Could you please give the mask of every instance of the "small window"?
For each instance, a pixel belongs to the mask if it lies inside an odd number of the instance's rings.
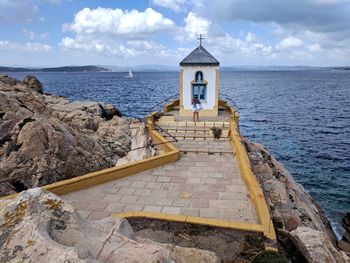
[[[193,85],[192,88],[192,98],[196,97],[197,98],[202,101],[206,101],[207,98],[206,85]]]
[[[200,83],[204,82],[203,81],[203,73],[201,71],[197,71],[195,74],[195,82]]]

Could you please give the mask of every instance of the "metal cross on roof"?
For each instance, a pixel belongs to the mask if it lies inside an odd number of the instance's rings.
[[[203,39],[202,35],[201,33],[199,38],[197,38],[200,42],[200,46],[202,46],[202,41],[204,38]]]

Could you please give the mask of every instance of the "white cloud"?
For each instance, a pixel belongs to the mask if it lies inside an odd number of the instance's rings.
[[[157,33],[172,30],[175,24],[172,20],[165,18],[162,14],[155,11],[151,8],[147,8],[143,13],[137,10],[127,10],[103,8],[99,7],[95,9],[85,8],[79,11],[75,16],[74,22],[71,24],[66,24],[62,27],[64,31],[70,31],[75,33],[78,35],[108,35],[121,36],[132,39],[138,39],[148,37]]]
[[[312,58],[312,55],[308,52],[304,50],[295,50],[294,52],[293,50],[289,56],[290,59],[304,61],[302,60],[306,60]]]
[[[252,34],[254,33],[248,32],[245,39],[246,41],[246,42],[250,43],[258,41],[257,40],[257,39],[256,35]]]
[[[49,34],[47,33],[39,33],[39,34],[33,31],[25,29],[22,30],[22,31],[25,36],[31,40],[40,39],[44,39],[48,38]]]
[[[189,2],[185,0],[153,0],[152,3],[159,6],[171,9],[176,12],[184,11],[186,8],[186,4]]]
[[[322,49],[320,45],[318,44],[313,44],[311,45],[310,45],[307,47],[310,52],[318,52],[322,51]]]
[[[35,52],[46,52],[50,51],[52,47],[49,45],[38,43],[28,43],[30,42],[24,43],[20,43],[5,41],[1,41],[0,39],[0,49],[3,50],[15,51],[22,52],[20,51]]]
[[[159,33],[167,33],[175,30],[175,23],[161,14],[148,7],[144,12],[136,10],[127,11],[129,10],[98,8],[94,9],[84,8],[76,14],[73,23],[63,25],[63,31],[69,31],[76,34],[72,37],[66,37],[61,40],[60,45],[64,50],[71,50],[88,52],[99,55],[111,54],[120,57],[127,58],[139,56],[156,56],[161,57],[176,56],[177,50],[173,51],[153,41],[152,38]]]
[[[279,42],[276,46],[276,49],[287,49],[299,47],[303,46],[303,41],[295,37],[291,37],[293,36],[285,38]]]
[[[199,34],[204,34],[205,38],[203,44],[206,47],[218,58],[227,56],[233,54],[239,54],[248,57],[256,56],[260,57],[275,58],[276,54],[272,46],[268,46],[258,42],[258,39],[254,33],[250,32],[241,36],[244,38],[237,38],[223,31],[218,25],[214,23],[208,18],[202,17],[192,12],[190,12],[184,20],[185,25],[177,31],[176,39],[182,42],[193,42],[198,38]]]
[[[332,64],[336,63],[328,57],[334,57],[341,58],[342,63],[350,61],[345,58],[350,56],[350,0],[286,0],[282,1],[270,0],[261,1],[247,0],[227,0],[223,1],[215,0],[205,0],[205,4],[197,12],[217,22],[234,23],[237,21],[248,24],[250,26],[259,26],[264,27],[264,32],[277,27],[278,30],[264,37],[269,37],[269,41],[277,41],[273,48],[278,51],[281,56],[288,57],[288,50],[292,51],[298,49],[299,51],[304,50],[310,52],[319,52],[321,46],[322,54],[312,57],[321,61],[328,61]],[[301,41],[295,41],[292,39],[287,39],[291,36]],[[301,53],[299,53],[293,58],[299,58]],[[318,43],[319,47],[314,45]]]
[[[67,37],[62,40],[60,44],[64,50],[83,51],[95,54],[102,55],[109,55],[109,54],[124,58],[141,57],[145,58],[146,57],[154,59],[155,58],[177,58],[179,59],[185,55],[188,50],[180,48],[171,49],[152,41],[140,40],[129,40],[124,43],[122,42],[117,43],[112,41],[108,41],[92,40],[87,41],[80,39],[78,40]]]
[[[189,12],[185,18],[184,20],[185,24],[185,26],[179,29],[176,35],[176,39],[183,42],[183,41],[194,40],[198,38],[199,34],[207,35],[211,26],[212,22],[207,19],[203,17],[199,16],[192,12]]]

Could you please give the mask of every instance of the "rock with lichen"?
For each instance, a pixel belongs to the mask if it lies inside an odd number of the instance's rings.
[[[161,244],[145,239],[137,239],[127,220],[116,218],[109,218],[96,221],[90,221],[80,218],[72,206],[53,194],[39,188],[35,188],[23,192],[14,199],[1,201],[0,210],[0,262],[38,262],[125,262],[199,262],[218,263],[219,261],[215,253],[193,248],[185,248],[167,244]]]
[[[291,238],[294,243],[299,249],[304,256],[307,262],[314,263],[349,263],[349,257],[342,251],[337,250],[333,245],[326,233],[321,231],[318,231],[309,227],[299,227],[291,232]]]
[[[119,117],[120,113],[113,105],[88,101],[69,101],[63,97],[41,94],[40,82],[32,77],[25,78],[25,84],[3,75],[0,79],[0,196],[10,194],[33,187],[41,186],[106,168],[115,166],[118,160],[127,155],[131,147],[133,136],[131,129],[132,124],[129,120]],[[148,134],[142,134],[147,141]]]

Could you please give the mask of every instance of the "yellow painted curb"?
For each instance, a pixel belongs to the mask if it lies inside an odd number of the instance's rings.
[[[252,170],[249,158],[245,148],[241,141],[241,137],[239,133],[238,128],[239,116],[236,110],[232,107],[226,105],[226,108],[230,114],[230,136],[232,148],[237,160],[241,176],[247,187],[258,217],[259,222],[263,227],[265,236],[271,240],[276,241],[276,236],[272,221],[270,217],[270,213],[263,193],[258,182],[256,177]],[[224,105],[223,103],[220,105]]]
[[[216,219],[203,218],[191,216],[162,213],[142,211],[127,211],[129,212],[116,213],[112,214],[113,217],[122,218],[143,218],[161,220],[172,222],[179,222],[184,223],[205,225],[222,228],[226,228],[244,231],[264,233],[264,229],[262,225],[258,224],[253,224],[245,223],[237,221],[232,221]]]

